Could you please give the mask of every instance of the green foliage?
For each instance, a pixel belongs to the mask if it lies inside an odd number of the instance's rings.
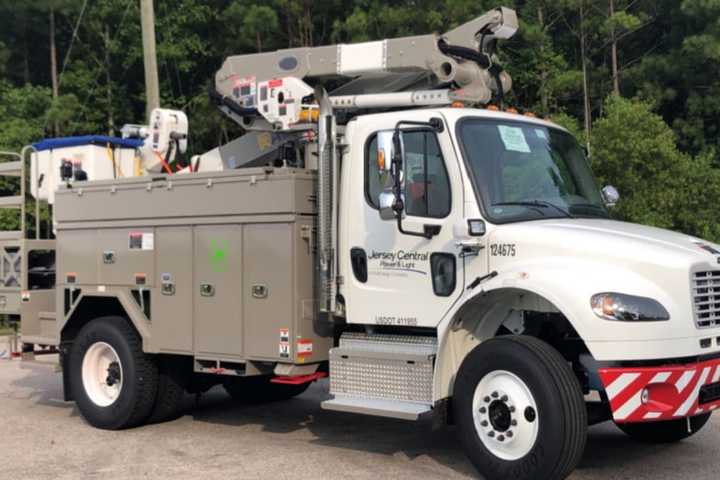
[[[505,103],[549,117],[572,132],[584,144],[589,133],[595,166],[602,181],[619,186],[624,199],[615,213],[621,218],[672,228],[718,240],[720,228],[710,208],[720,200],[720,8],[720,0],[525,0],[515,3],[521,24],[520,34],[499,46],[498,57],[515,81]],[[74,41],[72,37],[84,0],[41,0],[30,2],[0,0],[0,149],[18,150],[31,142],[51,135],[55,124],[63,135],[90,133],[117,133],[121,125],[145,121],[144,75],[138,1],[134,0],[94,0],[88,3]],[[225,56],[328,43],[369,41],[389,37],[446,31],[499,5],[493,0],[155,0],[158,60],[163,106],[185,109],[191,121],[190,154],[202,153],[238,136],[242,129],[224,118],[208,100],[207,90]],[[60,96],[53,100],[51,92],[49,11],[53,10],[56,20],[55,39],[60,80]],[[613,90],[612,44],[616,46],[620,91],[628,99],[608,97]],[[585,96],[588,104],[590,132],[585,132]],[[583,80],[583,65],[587,75],[587,89]]]
[[[716,241],[720,240],[720,226],[717,222],[714,207],[720,200],[720,170],[714,168],[708,157],[692,158],[678,149],[673,132],[660,116],[652,112],[650,105],[646,102],[610,96],[605,103],[605,115],[595,122],[592,137],[593,152],[592,161],[594,170],[602,184],[614,184],[624,196],[613,212],[619,219],[692,233]]]

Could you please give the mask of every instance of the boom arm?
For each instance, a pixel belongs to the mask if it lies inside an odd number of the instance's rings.
[[[216,76],[214,97],[223,111],[241,123],[248,117],[260,115],[276,129],[286,130],[301,122],[304,98],[313,95],[313,88],[305,82],[317,84],[330,79],[349,80],[331,96],[334,109],[448,104],[454,101],[476,104],[486,104],[495,96],[511,89],[511,79],[498,65],[494,55],[496,40],[512,38],[518,27],[515,10],[502,7],[491,11],[442,35],[433,34],[361,43],[279,50],[274,52],[234,56],[228,57]],[[448,85],[447,91],[430,95],[428,91]],[[381,96],[404,91],[406,96]],[[415,90],[419,85],[424,91]]]

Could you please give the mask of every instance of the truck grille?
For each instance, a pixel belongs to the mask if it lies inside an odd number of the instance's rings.
[[[720,271],[695,272],[693,276],[693,285],[694,311],[696,323],[699,328],[707,328],[720,326]]]

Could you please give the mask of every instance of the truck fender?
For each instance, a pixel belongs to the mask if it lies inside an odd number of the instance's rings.
[[[70,342],[84,325],[93,319],[108,315],[117,315],[127,318],[136,330],[142,339],[143,351],[149,353],[151,346],[150,324],[140,307],[128,291],[124,289],[119,289],[102,292],[82,292],[70,309],[63,324],[60,329],[61,338],[63,343]]]
[[[467,354],[483,341],[494,337],[499,328],[508,320],[513,310],[523,308],[537,311],[562,314],[577,331],[578,321],[572,317],[572,310],[539,282],[527,281],[515,282],[516,275],[499,275],[475,290],[466,290],[453,309],[438,326],[438,349],[435,366],[433,386],[433,400],[437,402],[452,395],[455,376]]]

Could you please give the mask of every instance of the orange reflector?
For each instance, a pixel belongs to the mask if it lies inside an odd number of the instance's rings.
[[[457,102],[453,102],[451,106],[453,108],[464,108],[465,106],[462,102],[456,101]]]
[[[313,123],[318,121],[319,114],[319,110],[302,110],[299,114],[299,121],[307,123]]]
[[[385,155],[383,150],[379,150],[377,156],[377,160],[378,170],[382,172],[383,171],[385,171],[386,162],[385,159]]]
[[[531,112],[526,112],[524,115],[528,117],[535,118],[537,118],[537,115],[535,113]]]
[[[505,110],[507,111],[505,112],[512,114],[518,114],[518,111],[514,108],[509,108]]]
[[[499,110],[498,106],[494,105],[490,105],[486,107],[487,110],[494,111],[499,111]]]

